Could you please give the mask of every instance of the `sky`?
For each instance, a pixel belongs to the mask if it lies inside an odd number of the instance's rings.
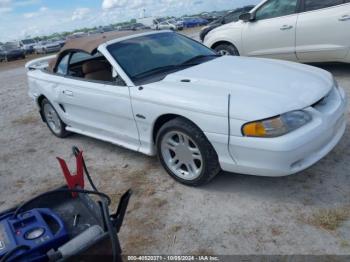
[[[85,27],[91,27],[116,23],[129,20],[133,18],[138,18],[145,12],[146,16],[159,16],[192,14],[204,11],[223,10],[232,9],[241,6],[251,4],[257,4],[261,0],[0,0],[0,42],[16,40],[35,36],[46,35],[57,32],[69,31]]]

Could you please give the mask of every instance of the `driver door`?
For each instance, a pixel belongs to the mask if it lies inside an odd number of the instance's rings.
[[[298,15],[297,13],[298,5],[298,0],[270,0],[255,11],[255,18],[253,21],[245,23],[242,34],[243,47],[245,55],[250,56],[263,57],[295,61],[297,60],[295,43],[296,39],[296,27]]]
[[[129,87],[125,85],[121,79],[117,82],[113,75],[113,69],[109,62],[102,56],[100,61],[93,57],[80,61],[81,57],[88,56],[86,53],[77,53],[73,53],[69,60],[68,73],[59,81],[59,94],[58,98],[67,126],[67,130],[97,138],[101,140],[108,141],[134,150],[138,150],[140,145],[138,131],[132,110],[129,92]],[[101,68],[103,63],[107,64],[105,68]],[[104,79],[110,76],[110,80]],[[80,66],[81,64],[82,72],[80,72]],[[58,66],[58,73],[61,66]],[[86,66],[88,62],[90,66]]]

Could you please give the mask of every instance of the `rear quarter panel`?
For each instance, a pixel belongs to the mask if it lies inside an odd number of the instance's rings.
[[[39,97],[43,95],[51,102],[58,112],[60,111],[58,107],[57,99],[59,95],[59,87],[58,83],[59,83],[61,77],[48,73],[43,70],[31,70],[27,72],[28,82],[28,93],[31,98],[35,101],[38,107],[40,106],[38,102]]]

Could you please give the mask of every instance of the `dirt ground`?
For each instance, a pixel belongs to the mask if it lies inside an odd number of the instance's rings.
[[[282,178],[268,178],[221,173],[209,185],[199,188],[185,187],[173,181],[164,171],[157,160],[101,141],[79,135],[75,135],[63,140],[54,137],[41,121],[35,106],[27,94],[27,82],[22,60],[0,65],[0,210],[10,207],[41,192],[54,188],[64,183],[58,164],[55,157],[59,156],[69,160],[70,165],[74,166],[71,148],[74,144],[84,150],[90,172],[99,188],[113,197],[114,203],[117,203],[121,193],[131,187],[134,191],[120,236],[124,254],[191,254],[195,255],[270,254],[350,254],[350,128],[346,133],[340,144],[324,159],[311,168],[299,174]],[[317,65],[334,73],[339,82],[350,95],[350,66],[343,64],[323,64]]]

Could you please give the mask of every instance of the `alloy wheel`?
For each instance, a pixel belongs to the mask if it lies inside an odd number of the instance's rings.
[[[181,132],[177,131],[171,131],[164,136],[161,143],[161,153],[165,163],[170,170],[177,176],[182,179],[187,180],[194,180],[200,176],[203,168],[203,158],[199,148],[197,144],[187,135]]]
[[[227,56],[231,55],[229,51],[225,50],[221,49],[223,50],[220,50],[218,51],[219,55],[223,56]]]
[[[43,109],[45,118],[51,130],[56,134],[60,134],[62,128],[61,123],[61,122],[57,113],[54,108],[50,104],[46,103]]]

